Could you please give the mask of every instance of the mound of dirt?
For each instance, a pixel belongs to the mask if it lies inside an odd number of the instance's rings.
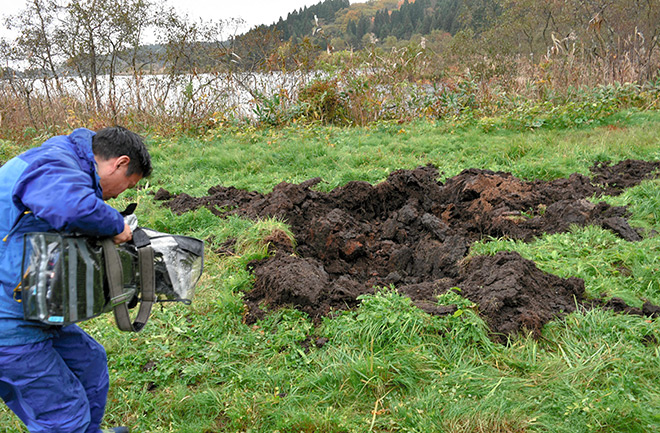
[[[234,214],[250,218],[278,217],[288,223],[296,238],[296,252],[279,236],[273,238],[271,258],[250,263],[256,278],[254,288],[245,297],[249,312],[246,320],[253,322],[263,316],[263,306],[271,310],[285,305],[297,307],[316,319],[333,311],[356,306],[359,294],[373,293],[375,287],[394,285],[418,306],[431,314],[448,314],[453,308],[435,305],[435,297],[453,287],[460,287],[462,295],[479,305],[479,311],[495,335],[501,338],[524,329],[538,335],[545,322],[575,310],[575,300],[583,301],[584,282],[575,278],[562,279],[539,270],[532,262],[515,253],[500,253],[492,257],[476,257],[466,260],[470,244],[485,237],[506,237],[528,241],[542,234],[564,232],[572,225],[598,225],[629,241],[638,241],[642,236],[627,223],[628,210],[601,202],[596,204],[585,199],[595,196],[619,194],[624,189],[656,175],[660,163],[628,160],[615,165],[599,163],[592,168],[593,178],[578,174],[549,182],[521,180],[508,173],[469,169],[441,184],[437,169],[431,165],[393,172],[385,181],[376,185],[358,181],[350,182],[327,193],[312,189],[322,180],[316,177],[300,184],[280,183],[268,194],[220,186],[212,187],[206,197],[191,197],[186,194],[173,195],[162,189],[158,194],[168,207],[178,214],[204,206],[220,217]]]

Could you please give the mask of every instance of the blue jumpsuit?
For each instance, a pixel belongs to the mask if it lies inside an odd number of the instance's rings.
[[[31,149],[0,166],[0,396],[32,433],[45,432],[97,433],[104,413],[108,388],[108,374],[106,353],[103,347],[76,325],[58,327],[24,320],[22,306],[13,292],[20,282],[24,233],[40,231],[74,232],[98,237],[115,236],[124,230],[124,220],[119,212],[104,202],[91,145],[94,132],[86,129],[77,129],[67,136],[53,137],[39,147]]]

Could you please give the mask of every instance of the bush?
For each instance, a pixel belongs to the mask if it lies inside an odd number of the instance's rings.
[[[346,95],[340,92],[337,78],[326,79],[324,78],[315,80],[309,85],[301,90],[299,95],[298,100],[307,119],[320,121],[326,124],[333,124],[342,125],[347,123]]]

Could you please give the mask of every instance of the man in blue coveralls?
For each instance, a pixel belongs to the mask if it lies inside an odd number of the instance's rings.
[[[31,432],[68,433],[129,432],[125,426],[102,430],[100,426],[105,409],[109,382],[106,353],[102,346],[76,325],[58,327],[24,320],[18,289],[20,281],[24,234],[28,232],[72,232],[97,237],[111,237],[117,245],[132,239],[132,232],[120,213],[104,202],[132,187],[142,178],[150,175],[152,169],[150,156],[140,136],[122,127],[109,127],[95,133],[87,129],[77,129],[67,136],[58,136],[10,160],[0,167],[0,396]]]

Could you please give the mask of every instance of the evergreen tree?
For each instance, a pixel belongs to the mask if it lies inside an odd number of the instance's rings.
[[[361,41],[363,36],[369,32],[370,30],[370,19],[365,16],[362,16],[358,22],[356,30],[356,36],[359,41]]]
[[[433,29],[433,16],[431,15],[426,15],[423,20],[421,24],[421,26],[418,33],[423,34],[430,34]]]
[[[357,35],[357,25],[355,21],[356,20],[351,20],[348,22],[347,29],[347,34],[352,37],[358,36]]]
[[[459,11],[463,2],[459,0],[444,0],[437,3],[435,14],[436,22],[433,29],[445,31],[454,34],[461,29],[461,25],[458,19],[459,15]]]
[[[388,9],[384,9],[377,12],[374,18],[373,27],[373,32],[378,39],[383,39],[390,34],[391,24],[390,17]]]

